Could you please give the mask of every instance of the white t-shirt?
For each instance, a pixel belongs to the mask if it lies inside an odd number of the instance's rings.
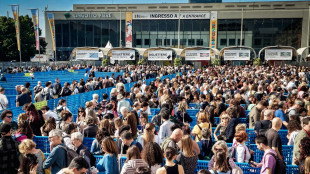
[[[3,94],[0,94],[0,110],[4,110],[7,109],[8,101],[7,97]]]

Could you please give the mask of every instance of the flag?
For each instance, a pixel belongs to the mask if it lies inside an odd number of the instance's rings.
[[[53,47],[53,51],[56,51],[56,47],[55,32],[55,27],[54,18],[54,14],[52,13],[48,13],[47,16],[48,20],[51,33]]]
[[[32,17],[33,24],[34,28],[35,35],[36,45],[36,50],[37,50],[41,49],[39,47],[39,23],[38,16],[39,14],[38,9],[31,9]]]
[[[19,19],[19,5],[12,5],[11,8],[12,6],[13,17],[15,24],[16,33],[17,45],[19,51],[21,50],[20,47],[20,34]]]

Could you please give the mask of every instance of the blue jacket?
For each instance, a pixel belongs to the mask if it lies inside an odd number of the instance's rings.
[[[53,149],[48,157],[44,162],[43,165],[43,169],[47,169],[51,167],[52,167],[51,172],[51,174],[56,174],[63,168],[67,167],[66,160],[66,151],[62,148],[58,146],[60,145],[65,146],[64,144],[60,144],[53,148]]]
[[[105,155],[104,155],[102,159],[98,162],[96,167],[99,171],[99,174],[119,174],[118,168],[118,164],[116,155],[107,154]]]

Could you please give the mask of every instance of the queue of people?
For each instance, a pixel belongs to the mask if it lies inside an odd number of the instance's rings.
[[[288,133],[289,144],[294,146],[292,163],[299,166],[299,173],[309,173],[310,164],[310,117],[308,117],[310,108],[309,85],[310,76],[308,67],[286,66],[282,67],[248,66],[238,66],[234,67],[226,66],[208,67],[204,69],[192,70],[190,66],[164,68],[156,73],[159,78],[163,72],[169,73],[178,72],[177,76],[172,79],[167,78],[162,80],[158,78],[147,85],[141,81],[137,82],[130,91],[125,91],[121,78],[111,80],[117,86],[108,94],[102,94],[103,101],[98,101],[98,95],[93,95],[93,99],[85,103],[85,107],[80,108],[75,122],[72,113],[67,106],[65,100],[60,100],[57,108],[52,111],[46,106],[37,111],[31,103],[24,105],[26,113],[19,115],[18,122],[11,121],[14,113],[8,110],[2,112],[0,155],[3,159],[0,164],[0,171],[10,171],[7,173],[28,172],[60,174],[75,171],[82,173],[105,173],[109,174],[128,173],[147,173],[158,174],[167,173],[194,174],[198,159],[209,161],[207,168],[197,173],[242,174],[242,170],[236,163],[248,163],[253,167],[261,167],[260,174],[275,174],[277,168],[283,166],[283,159],[282,142],[278,130],[287,129]],[[254,153],[247,143],[248,136],[246,128],[252,128],[257,135],[255,142],[258,149],[265,152],[260,164],[253,161]],[[42,135],[48,136],[51,150],[49,156],[45,158],[43,153],[36,147],[32,137]],[[89,150],[83,145],[83,137],[95,138]],[[199,111],[195,117],[189,115],[187,111],[194,104],[198,107]],[[149,119],[151,108],[160,108],[159,113]],[[94,155],[103,155],[97,164],[95,162]],[[240,123],[241,118],[248,118],[247,124]],[[89,85],[94,81],[95,77],[89,77]],[[197,119],[197,124],[191,128],[190,124]],[[215,117],[220,117],[220,122],[216,124]],[[232,143],[232,147],[228,147],[227,143]],[[217,127],[213,133],[212,127]],[[27,90],[22,93],[27,95]],[[146,71],[143,67],[140,71]],[[246,110],[250,111],[247,116]],[[47,87],[51,87],[50,82]]]

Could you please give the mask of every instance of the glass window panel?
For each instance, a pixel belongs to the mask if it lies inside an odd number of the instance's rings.
[[[164,39],[164,45],[166,46],[170,46],[170,39]]]
[[[226,46],[227,42],[227,39],[220,39],[220,45]]]
[[[95,22],[94,23],[94,46],[97,47],[102,47],[101,42],[101,21],[97,21]]]
[[[70,24],[69,26],[70,22],[68,21],[64,21],[63,26],[62,24],[63,36],[63,47],[69,47],[70,38],[70,34],[68,33],[70,33],[69,29],[70,31]]]
[[[162,46],[162,39],[156,39],[156,45],[158,46]]]
[[[142,40],[140,39],[136,39],[136,44],[138,45],[142,45]]]
[[[203,44],[203,39],[197,39],[196,42],[197,46],[202,46]]]
[[[77,21],[70,21],[70,40],[71,42],[70,46],[72,47],[76,47],[77,45],[77,36],[78,36],[77,32],[78,24],[77,26]]]
[[[57,31],[56,34],[56,46],[58,47],[62,47],[62,33],[63,35],[62,28],[62,21],[55,21],[55,30]]]
[[[188,39],[188,46],[194,46],[195,44],[195,39]]]
[[[94,34],[93,31],[93,22],[95,21],[85,21],[86,23],[86,46],[94,46],[93,39]]]
[[[150,45],[150,39],[144,39],[144,45]]]
[[[85,46],[85,21],[78,21],[78,46],[81,47]]]
[[[235,39],[229,39],[229,44],[230,46],[234,46],[235,44]]]

